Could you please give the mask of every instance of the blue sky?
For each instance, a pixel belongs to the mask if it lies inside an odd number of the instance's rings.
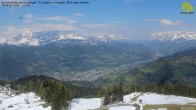
[[[179,31],[179,30],[195,32],[196,30],[196,14],[188,15],[184,15],[180,14],[181,10],[181,5],[185,0],[80,0],[83,1],[88,1],[90,4],[75,4],[53,5],[43,5],[45,4],[37,5],[30,5],[30,7],[4,7],[0,6],[0,14],[1,12],[0,21],[0,31],[21,31],[25,29],[29,29],[33,31],[54,31],[58,30],[67,31],[75,31],[87,33],[106,33],[121,34],[127,36],[131,38],[145,38],[154,32],[161,31]],[[196,0],[186,0],[189,2],[194,6],[196,6]],[[21,1],[19,0],[0,0],[1,1]],[[61,0],[64,1],[79,1],[77,0]],[[35,1],[37,0],[30,0]]]

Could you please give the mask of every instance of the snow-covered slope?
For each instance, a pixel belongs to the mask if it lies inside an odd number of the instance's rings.
[[[179,96],[169,95],[165,95],[153,93],[145,93],[141,95],[137,98],[137,103],[139,103],[139,100],[142,100],[142,104],[158,105],[159,104],[172,104],[183,105],[191,103],[195,103],[196,105],[196,99],[194,98],[185,97]]]
[[[75,98],[77,99],[73,99],[70,104],[68,108],[68,110],[83,110],[96,109],[100,107],[101,107],[102,103],[102,99],[100,98],[85,98],[87,99],[83,98]]]
[[[131,93],[133,94],[124,95],[123,98],[123,102],[127,104],[136,105],[140,106],[140,109],[142,110],[145,105],[157,105],[161,106],[159,105],[172,104],[181,106],[184,105],[191,105],[196,107],[196,98],[192,98],[179,96],[171,95],[166,95],[154,93]],[[156,108],[156,109],[157,110],[167,110],[167,108]],[[155,109],[150,109],[151,110],[155,110]]]
[[[169,95],[165,95],[153,93],[146,93],[136,92],[134,93],[133,93],[126,95],[123,96],[123,102],[121,102],[115,103],[110,105],[102,106],[103,100],[100,98],[77,98],[72,100],[69,106],[68,110],[97,110],[101,109],[116,110],[140,110],[138,109],[143,110],[144,105],[163,105],[168,104],[183,105],[190,104],[194,106],[195,105],[196,107],[196,99],[194,98],[185,97],[179,96]],[[156,110],[167,110],[167,108],[157,108]],[[156,109],[148,109],[150,110],[154,110]]]
[[[169,32],[158,32],[152,33],[152,38],[153,40],[166,41],[170,41],[183,40],[181,39],[188,40],[196,40],[196,32],[192,32],[180,31],[173,31]]]
[[[123,96],[123,102],[126,103],[132,103],[132,99],[140,95],[140,92],[135,92],[137,93],[134,93],[126,95]]]
[[[51,110],[51,107],[49,106],[45,108],[41,105],[46,103],[39,98],[41,97],[38,97],[35,93],[29,92],[31,93],[24,93],[17,95],[14,94],[12,90],[7,90],[3,87],[0,87],[0,110]]]

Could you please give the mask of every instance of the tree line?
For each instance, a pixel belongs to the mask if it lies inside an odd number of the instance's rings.
[[[170,82],[166,82],[166,83],[162,85],[156,84],[140,85],[134,84],[130,85],[124,84],[113,85],[103,88],[99,90],[97,95],[100,97],[105,97],[104,101],[104,105],[111,104],[115,102],[118,102],[123,100],[123,96],[124,94],[128,94],[134,92],[152,92],[160,94],[168,95],[172,95],[183,96],[196,98],[196,87],[190,86],[188,84],[180,83],[175,83],[175,84]]]
[[[67,86],[59,81],[55,80],[42,80],[38,79],[37,81],[33,81],[31,80],[26,83],[23,85],[15,85],[17,86],[16,88],[22,92],[34,92],[39,96],[40,96],[42,100],[46,101],[47,103],[51,104],[52,108],[52,110],[58,110],[67,108],[67,107],[72,99],[73,98],[76,96],[76,91],[72,89],[70,88],[72,87]]]

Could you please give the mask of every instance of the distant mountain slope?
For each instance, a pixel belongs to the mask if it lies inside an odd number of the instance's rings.
[[[173,54],[177,52],[185,49],[192,48],[196,47],[196,40],[189,40],[179,39],[175,41],[166,41],[152,40],[144,42],[143,45],[144,45],[150,49],[158,53],[156,54],[160,56],[165,56]]]
[[[179,52],[173,55],[161,58],[152,62],[148,64],[144,67],[141,67],[137,69],[129,71],[129,72],[122,77],[121,76],[121,81],[125,83],[134,84],[132,83],[143,84],[147,84],[151,83],[160,84],[164,84],[164,83],[169,81],[174,83],[176,82],[187,83],[187,84],[195,86],[196,84],[196,48],[195,48],[188,50]]]
[[[177,31],[173,31],[169,32],[158,32],[152,33],[152,34],[148,41],[140,42],[144,45],[150,49],[158,53],[156,54],[160,56],[165,56],[170,55],[177,52],[188,48],[195,47],[196,47],[196,32]]]
[[[51,43],[41,46],[18,46],[4,45],[0,46],[0,78],[3,79],[11,80],[19,78],[25,76],[37,74],[42,74],[51,76],[63,80],[67,79],[67,75],[70,76],[79,72],[95,69],[100,69],[117,67],[126,64],[141,62],[152,59],[154,54],[151,50],[139,44],[128,42],[115,41],[111,42],[96,42],[96,44],[87,43],[80,40],[65,40],[61,42],[55,42]]]
[[[124,71],[120,66],[124,67],[130,64],[132,68],[138,66],[137,64],[144,63],[151,61],[162,56],[166,56],[185,49],[192,47],[196,47],[195,33],[189,32],[182,32],[154,33],[154,39],[147,41],[139,42],[131,41],[124,37],[125,36],[106,34],[82,34],[75,32],[61,32],[57,31],[53,32],[32,32],[27,30],[21,33],[15,34],[0,34],[0,79],[10,80],[14,80],[25,76],[41,74],[53,77],[62,80],[71,81],[75,80],[80,81],[91,81],[96,83],[103,82],[113,82],[123,74],[127,73],[127,67]],[[111,78],[110,81],[106,79]]]

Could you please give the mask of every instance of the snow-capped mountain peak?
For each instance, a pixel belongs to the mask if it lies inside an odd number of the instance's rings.
[[[124,36],[112,34],[100,34],[102,33],[96,34],[83,34],[75,32],[61,32],[57,31],[49,32],[33,32],[29,30],[23,30],[19,32],[15,32],[13,35],[11,32],[6,32],[0,35],[0,45],[5,44],[11,45],[15,45],[19,46],[21,45],[34,46],[44,45],[49,43],[54,42],[60,41],[63,42],[66,40],[79,40],[87,42],[91,44],[95,44],[95,43],[100,41],[102,42],[106,42],[115,41],[124,40],[126,39]]]
[[[151,38],[152,40],[167,41],[175,41],[180,39],[189,40],[196,40],[196,32],[192,32],[180,31],[172,31],[170,32],[158,32],[152,33]]]
[[[34,33],[29,30],[26,30],[22,32],[21,35],[23,37],[32,37],[33,34]]]
[[[21,32],[16,32],[12,33],[10,32],[6,32],[0,35],[0,45],[2,44],[15,45],[19,46],[22,45],[37,46],[41,43],[39,41],[38,39],[33,37],[33,32],[32,32],[29,30],[25,30]]]
[[[68,33],[70,34],[60,34],[59,36],[59,40],[70,39],[84,40],[86,39],[78,34],[72,33]]]

